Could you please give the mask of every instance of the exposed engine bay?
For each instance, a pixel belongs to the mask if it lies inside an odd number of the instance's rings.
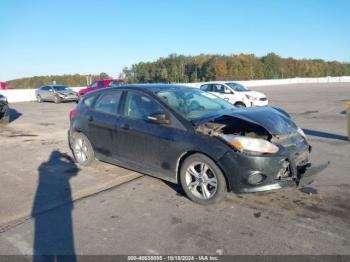
[[[272,136],[267,130],[259,125],[237,118],[232,117],[228,115],[227,117],[223,117],[215,121],[207,122],[197,127],[197,131],[208,135],[215,136],[219,136],[223,134],[228,134],[233,135],[244,136],[254,138],[261,138],[267,140],[271,140]]]

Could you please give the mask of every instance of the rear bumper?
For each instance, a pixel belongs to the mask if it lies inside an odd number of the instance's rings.
[[[275,190],[287,187],[304,186],[313,182],[314,177],[327,167],[329,163],[317,166],[309,163],[307,158],[305,162],[300,160],[300,156],[306,154],[305,150],[285,151],[281,154],[273,156],[254,156],[236,152],[228,152],[219,160],[218,164],[224,172],[228,180],[230,188],[234,193],[246,193],[266,191]],[[251,184],[248,178],[256,174],[260,175],[265,179],[257,184]],[[288,164],[289,175],[283,178],[279,178],[279,174],[283,173]]]

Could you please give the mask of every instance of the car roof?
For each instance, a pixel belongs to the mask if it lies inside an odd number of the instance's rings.
[[[61,84],[49,85],[51,84],[47,85],[40,86],[43,87],[47,86],[52,87],[59,86],[63,86],[68,87],[65,85]]]
[[[235,81],[208,81],[210,82],[205,82],[201,83],[201,85],[208,84],[219,84],[234,83],[239,83]]]
[[[172,90],[180,90],[193,89],[198,90],[198,88],[194,88],[194,87],[176,84],[128,84],[117,87],[112,87],[95,90],[86,94],[85,97],[87,97],[91,95],[96,94],[103,92],[107,92],[109,90],[139,90],[144,91],[148,93],[155,93],[159,91]]]
[[[116,81],[120,81],[120,82],[125,80],[119,79],[97,79],[99,80],[95,80],[91,82],[101,82],[106,81],[107,82]]]
[[[160,91],[169,90],[173,90],[190,89],[188,88],[195,89],[194,87],[184,85],[176,84],[127,84],[125,85],[120,87],[116,87],[116,89],[138,89],[155,92]]]

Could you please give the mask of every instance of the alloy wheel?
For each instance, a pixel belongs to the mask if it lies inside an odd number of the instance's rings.
[[[74,152],[75,156],[79,163],[85,162],[87,160],[89,151],[88,147],[85,140],[83,138],[79,137],[75,142],[74,147]]]
[[[194,162],[187,168],[185,178],[187,187],[193,195],[201,199],[208,200],[214,196],[217,190],[217,177],[211,168],[206,164],[202,162]]]

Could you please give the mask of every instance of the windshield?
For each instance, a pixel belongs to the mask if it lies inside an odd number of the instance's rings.
[[[202,118],[207,118],[218,114],[218,111],[225,110],[234,109],[235,107],[229,103],[216,96],[206,92],[199,90],[190,88],[188,89],[178,89],[162,91],[157,92],[157,95],[164,101],[172,108],[183,116],[187,119],[192,120],[198,120]]]
[[[53,90],[54,89],[57,91],[62,91],[67,90],[67,87],[65,86],[53,86]]]
[[[226,85],[227,85],[233,89],[235,91],[242,92],[247,91],[251,91],[248,88],[240,84],[236,83],[226,83]]]

